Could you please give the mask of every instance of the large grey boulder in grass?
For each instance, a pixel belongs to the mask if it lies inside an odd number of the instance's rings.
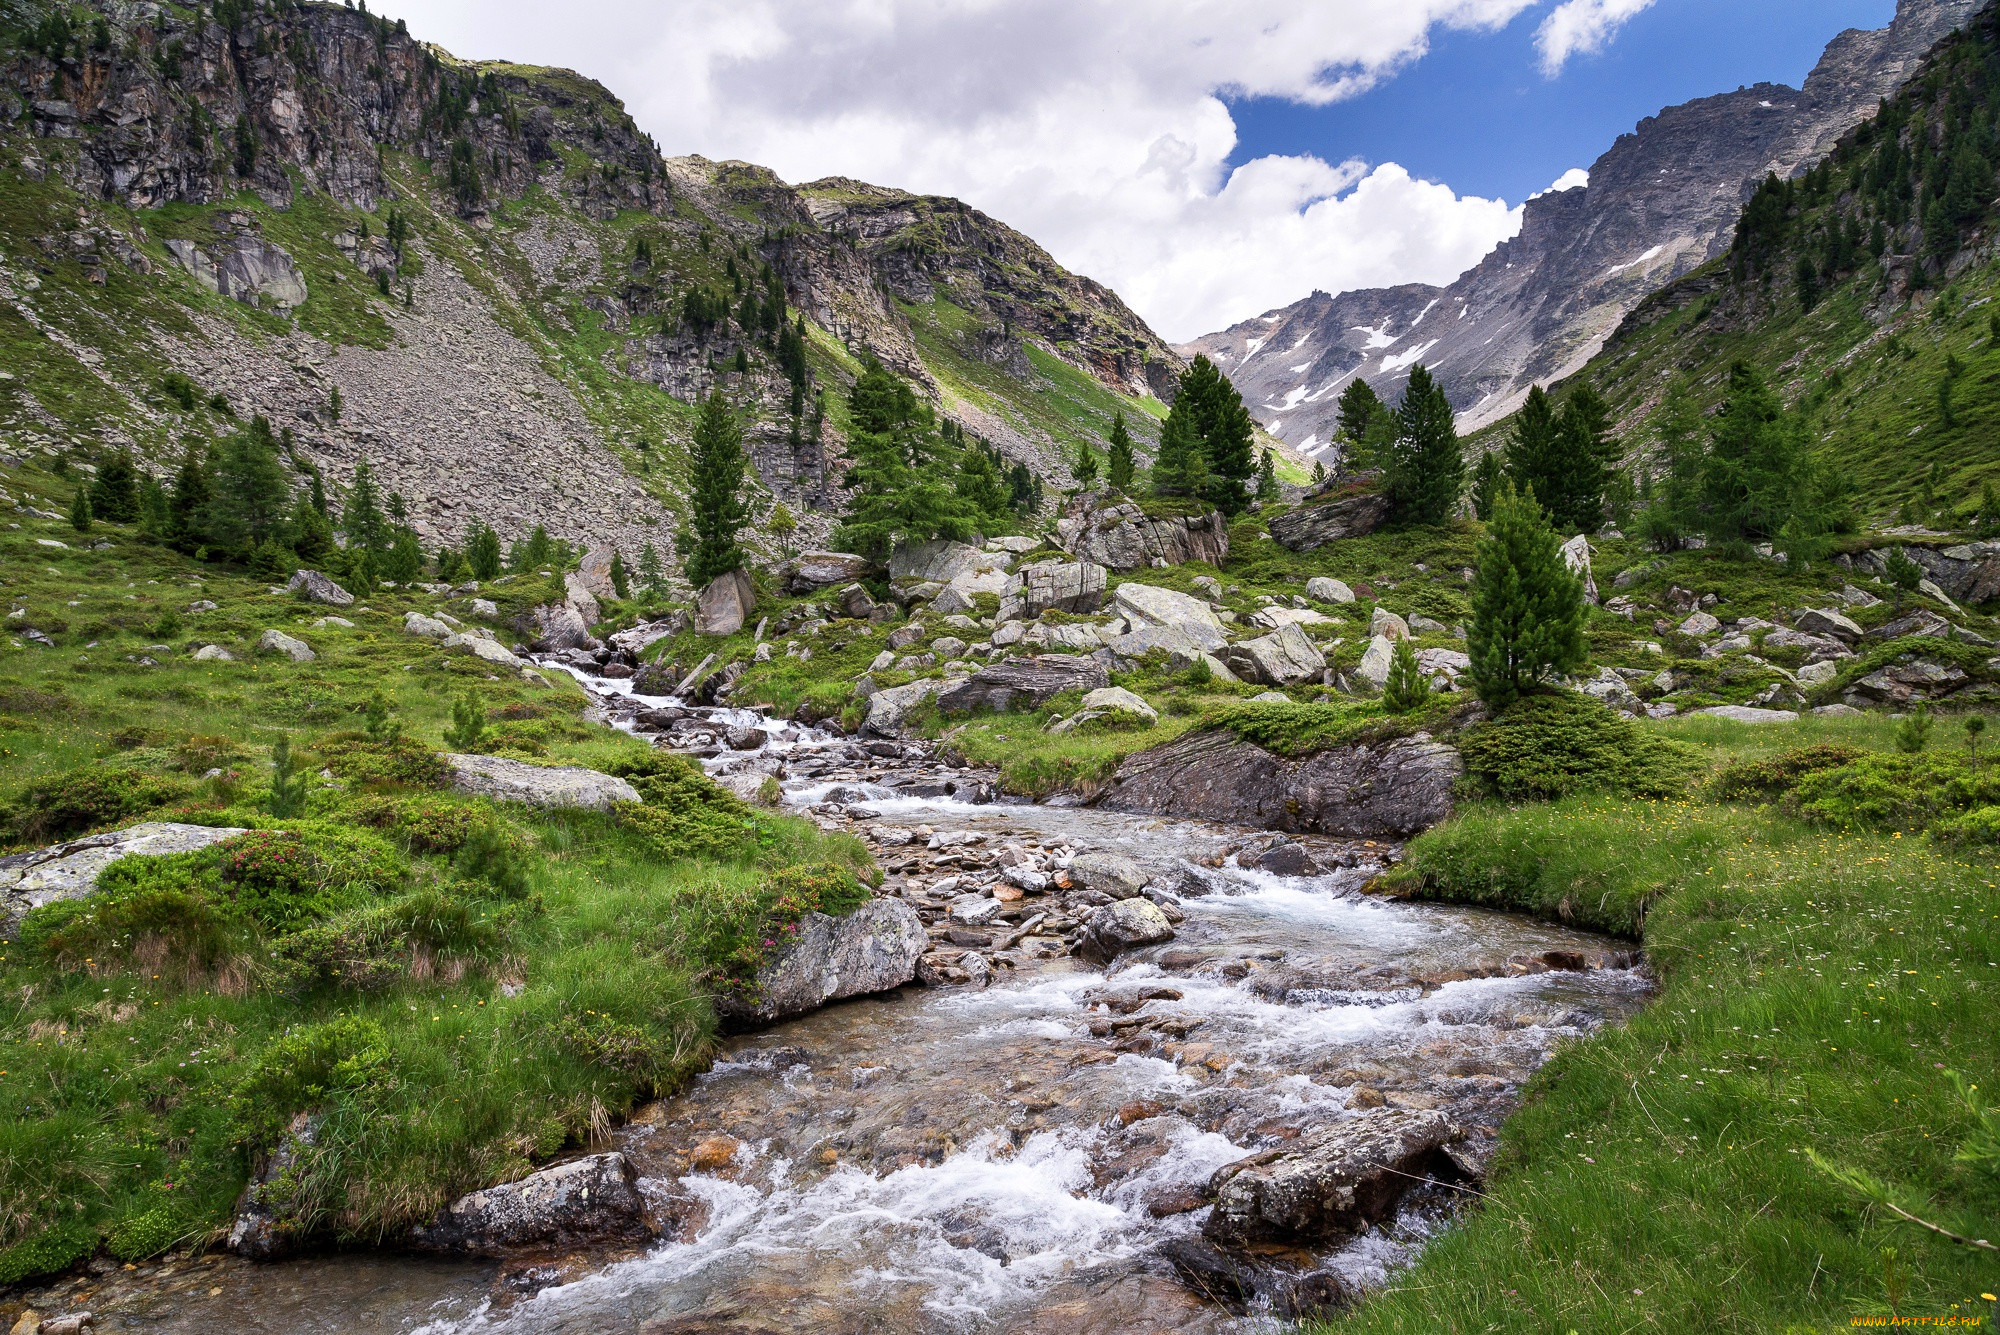
[[[1243,680],[1280,687],[1293,685],[1319,675],[1326,670],[1326,659],[1298,626],[1287,624],[1268,635],[1240,643],[1230,648],[1227,661],[1231,669]]]
[[[166,822],[148,822],[0,858],[0,939],[12,939],[24,914],[47,903],[87,896],[95,890],[98,876],[113,863],[130,856],[161,856],[194,851],[247,832],[244,828],[204,826]]]
[[[259,652],[282,653],[295,663],[310,662],[316,660],[316,654],[306,643],[275,629],[269,629],[264,632],[257,645]]]
[[[413,1231],[410,1242],[420,1250],[475,1257],[502,1257],[518,1250],[564,1248],[614,1241],[644,1242],[654,1236],[636,1171],[621,1152],[593,1155],[536,1171],[518,1181],[467,1194],[443,1208],[432,1222]]]
[[[1037,562],[1021,568],[1014,582],[1003,596],[997,620],[1031,619],[1051,610],[1085,614],[1097,611],[1103,604],[1108,584],[1108,572],[1105,567],[1092,563]]]
[[[1358,838],[1406,838],[1450,816],[1453,783],[1464,771],[1457,751],[1422,734],[1385,744],[1335,747],[1298,759],[1281,758],[1224,730],[1204,729],[1127,758],[1098,805],[1111,811],[1199,819],[1284,831]]]
[[[754,610],[756,599],[755,587],[748,572],[740,569],[716,577],[698,595],[695,607],[695,630],[705,636],[728,636],[739,632]]]
[[[1090,691],[1110,685],[1106,668],[1096,660],[1067,655],[1046,655],[1010,660],[984,668],[939,694],[939,709],[948,714],[961,714],[983,709],[1002,713],[1017,709],[1036,709],[1054,696],[1068,690]]]
[[[1175,566],[1197,561],[1220,567],[1226,562],[1229,550],[1226,521],[1218,511],[1198,518],[1150,518],[1131,502],[1109,503],[1099,493],[1085,493],[1068,503],[1056,523],[1058,544],[1078,558],[1123,572],[1157,565]]]
[[[962,575],[984,571],[1004,571],[1012,558],[1008,554],[987,552],[965,543],[944,539],[920,543],[899,545],[892,552],[889,565],[890,579],[949,584]]]
[[[441,642],[442,648],[468,653],[492,664],[519,669],[529,665],[489,635],[468,632],[448,634]]]
[[[581,767],[546,767],[498,757],[449,753],[444,757],[451,767],[451,784],[456,790],[473,795],[543,807],[579,807],[606,811],[613,803],[641,801],[640,794],[626,780]]]
[[[876,898],[840,918],[814,912],[801,919],[791,941],[759,970],[750,988],[742,994],[718,997],[715,1008],[725,1027],[737,1030],[755,1028],[814,1011],[830,1002],[894,989],[914,980],[919,959],[928,947],[928,936],[916,909],[900,899]]]
[[[1357,599],[1351,587],[1342,580],[1322,576],[1309,579],[1306,586],[1306,597],[1318,601],[1339,604],[1353,603]]]
[[[1173,627],[1198,640],[1211,652],[1226,642],[1220,620],[1207,602],[1187,594],[1155,586],[1127,583],[1120,586],[1113,595],[1112,610],[1125,619],[1132,630]]]
[[[786,569],[787,590],[796,595],[810,594],[820,589],[852,583],[875,573],[879,568],[865,557],[850,553],[814,551],[803,553]]]
[[[1444,1151],[1462,1135],[1443,1112],[1383,1109],[1320,1129],[1282,1147],[1261,1152],[1218,1169],[1209,1180],[1216,1202],[1202,1233],[1217,1244],[1238,1247],[1261,1242],[1311,1240],[1352,1233],[1388,1217],[1409,1189],[1433,1173],[1452,1181],[1465,1175]]]
[[[326,605],[343,607],[352,605],[355,601],[354,596],[324,574],[314,570],[298,569],[287,586],[288,591],[309,601]]]
[[[1796,616],[1794,624],[1796,631],[1813,636],[1834,638],[1847,643],[1858,641],[1864,633],[1862,628],[1842,612],[1832,609],[1806,609]]]
[[[444,622],[415,611],[406,612],[403,632],[408,635],[436,640],[444,640],[454,633],[452,627]]]
[[[528,616],[528,622],[524,630],[531,647],[538,652],[554,652],[567,649],[594,648],[599,643],[589,634],[589,626],[577,608],[567,602],[537,605]]]
[[[1385,494],[1368,494],[1335,501],[1301,506],[1273,518],[1268,524],[1273,540],[1295,552],[1306,552],[1339,540],[1367,535],[1380,527],[1389,517],[1392,503]]]
[[[910,713],[927,700],[965,679],[964,678],[922,679],[902,686],[880,690],[867,697],[869,709],[863,724],[863,731],[884,738],[893,738],[900,734]]]

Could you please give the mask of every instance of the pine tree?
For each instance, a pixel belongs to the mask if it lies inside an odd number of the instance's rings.
[[[1711,440],[1702,462],[1701,497],[1704,525],[1711,542],[1723,547],[1740,547],[1774,538],[1795,509],[1806,463],[1802,420],[1786,413],[1782,404],[1754,368],[1740,361],[1731,370],[1727,397],[1713,421]]]
[[[1472,499],[1476,518],[1482,521],[1490,520],[1501,487],[1506,478],[1506,471],[1497,450],[1489,449],[1481,455],[1474,473]]]
[[[363,549],[379,557],[385,555],[391,542],[391,530],[381,508],[379,492],[374,481],[370,464],[364,458],[356,466],[342,514],[340,529],[349,547]]]
[[[444,743],[457,753],[475,753],[485,744],[487,736],[487,720],[476,695],[470,689],[463,691],[453,706],[451,727],[444,733]]]
[[[1406,714],[1422,708],[1431,698],[1431,683],[1422,671],[1409,639],[1400,639],[1395,642],[1388,674],[1384,684],[1382,699],[1384,707],[1393,714]]]
[[[89,533],[93,523],[93,514],[89,492],[86,486],[79,484],[74,491],[69,517],[74,530],[80,534]]]
[[[1344,389],[1338,400],[1338,431],[1346,446],[1341,455],[1341,462],[1346,471],[1355,471],[1375,465],[1360,456],[1369,427],[1378,413],[1386,411],[1386,406],[1366,382],[1358,378]]]
[[[482,521],[475,520],[468,532],[465,548],[465,556],[473,579],[484,582],[497,578],[503,569],[500,541],[496,532]]]
[[[227,437],[210,473],[212,492],[203,527],[208,545],[245,556],[283,524],[290,491],[268,420],[257,414],[248,427]]]
[[[1498,712],[1554,676],[1581,667],[1587,654],[1583,628],[1585,613],[1582,581],[1563,562],[1560,542],[1531,496],[1522,496],[1510,482],[1502,487],[1486,532],[1476,546],[1471,622],[1466,639],[1474,688],[1490,710]]]
[[[1257,477],[1256,498],[1260,503],[1269,504],[1280,499],[1282,493],[1276,474],[1274,457],[1271,450],[1267,449],[1262,452]]]
[[[100,467],[91,485],[89,499],[94,518],[117,523],[127,523],[139,518],[139,499],[136,469],[128,451],[121,449],[111,454]]]
[[[281,735],[273,748],[272,756],[273,770],[271,791],[266,804],[269,814],[280,819],[296,817],[303,808],[309,776],[305,767],[297,763],[292,755],[288,737]]]
[[[324,512],[314,505],[309,497],[303,495],[295,499],[291,517],[286,527],[290,547],[302,563],[308,566],[319,566],[335,549],[334,533],[331,522]]]
[[[607,574],[616,595],[621,601],[630,597],[629,576],[620,551],[614,550]]]
[[[676,537],[676,549],[684,559],[684,576],[698,589],[746,564],[747,554],[736,538],[750,519],[749,509],[741,497],[745,466],[741,428],[718,390],[706,400],[694,432],[688,525]]]
[[[1001,460],[981,441],[961,449],[955,487],[958,495],[975,512],[982,532],[992,535],[1012,529],[1016,522],[1012,491],[1001,471]],[[964,435],[960,431],[955,438],[962,440]]]
[[[1133,486],[1136,465],[1132,440],[1121,410],[1115,413],[1109,438],[1106,480],[1111,490],[1121,494],[1129,493]]]
[[[1610,432],[1611,413],[1608,405],[1598,392],[1586,384],[1571,392],[1555,422],[1554,491],[1544,503],[1555,526],[1565,531],[1594,532],[1603,525],[1606,492],[1620,451]]]
[[[876,362],[871,362],[856,382],[849,399],[850,434],[848,453],[851,464],[843,478],[850,491],[848,507],[834,540],[841,549],[880,559],[887,556],[897,542],[923,542],[938,538],[965,540],[975,531],[980,516],[958,491],[948,448],[928,408],[919,404],[911,388]]]
[[[643,544],[639,562],[639,573],[644,591],[652,598],[662,598],[667,592],[666,576],[659,552],[649,540]]]
[[[339,387],[335,385],[330,387],[328,398],[328,412],[332,421],[339,422],[343,411],[343,401]]]
[[[1097,479],[1099,469],[1095,453],[1085,444],[1079,444],[1078,453],[1071,465],[1071,471],[1080,488],[1086,490],[1090,489]]]
[[[1258,470],[1254,445],[1255,427],[1237,389],[1206,357],[1199,354],[1181,376],[1175,407],[1186,403],[1201,441],[1200,455],[1207,474],[1201,494],[1226,515],[1234,516],[1246,510],[1250,499],[1249,484]]]
[[[382,569],[384,576],[399,585],[406,585],[420,579],[424,566],[424,558],[417,534],[407,526],[399,526],[383,560]]]
[[[1152,476],[1154,493],[1161,496],[1199,496],[1206,487],[1207,468],[1199,432],[1190,410],[1184,410],[1177,401],[1164,424]]]
[[[1534,385],[1516,416],[1505,460],[1508,473],[1517,490],[1524,494],[1531,494],[1540,505],[1549,506],[1560,491],[1556,414],[1552,401],[1540,385]]]
[[[789,560],[792,555],[792,539],[799,526],[796,518],[786,505],[780,502],[775,505],[766,523],[767,530],[779,540],[781,559]]]
[[[207,451],[190,439],[185,448],[181,465],[177,472],[169,502],[168,542],[178,550],[191,553],[204,542],[212,494]]]
[[[1463,486],[1465,467],[1454,424],[1454,413],[1440,385],[1421,364],[1413,367],[1407,391],[1397,415],[1399,432],[1395,455],[1387,471],[1389,492],[1399,512],[1419,524],[1442,524],[1454,515]]]

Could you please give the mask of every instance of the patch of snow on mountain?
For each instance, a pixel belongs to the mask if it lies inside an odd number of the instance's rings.
[[[1379,369],[1382,374],[1397,374],[1413,365],[1441,340],[1433,339],[1394,357],[1383,358]]]
[[[1370,335],[1364,347],[1367,351],[1389,347],[1398,341],[1398,337],[1387,334],[1384,330],[1363,326],[1354,326],[1354,331]]]

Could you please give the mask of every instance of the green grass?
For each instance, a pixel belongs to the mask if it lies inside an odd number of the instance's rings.
[[[1397,888],[1437,899],[1518,910],[1642,939],[1661,993],[1625,1026],[1564,1047],[1530,1084],[1524,1109],[1508,1122],[1485,1199],[1384,1292],[1332,1328],[1344,1332],[1636,1330],[1824,1331],[1891,1310],[1885,1246],[1907,1276],[1902,1315],[1943,1316],[1986,1313],[1992,1261],[1904,1222],[1814,1166],[1807,1153],[1884,1180],[1898,1205],[1970,1236],[1991,1236],[2000,1201],[1994,1168],[1953,1158],[1980,1128],[1949,1079],[1962,1072],[1986,1107],[2000,1083],[2000,889],[1992,855],[1949,851],[1921,838],[1852,836],[1782,816],[1774,807],[1577,796],[1551,804],[1477,806],[1411,844]],[[1880,720],[1814,720],[1782,734],[1702,718],[1664,730],[1713,744],[1718,759],[1766,756],[1778,745],[1879,743]]]

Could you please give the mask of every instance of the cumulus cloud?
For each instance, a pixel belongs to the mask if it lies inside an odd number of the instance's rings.
[[[669,8],[633,0],[553,7],[540,0],[387,0],[380,6],[459,55],[569,65],[605,81],[667,152],[759,161],[793,182],[840,174],[920,192],[953,195],[1036,238],[1062,263],[1112,285],[1167,338],[1185,339],[1320,289],[1450,280],[1519,228],[1519,209],[1414,179],[1399,166],[1272,155],[1230,168],[1237,132],[1224,99],[1255,95],[1320,106],[1360,93],[1422,56],[1437,28],[1495,30],[1539,0],[1318,0],[1186,0],[1172,5],[1064,0],[820,0],[679,0]]]
[[[1567,170],[1545,189],[1530,196],[1532,200],[1546,195],[1563,192],[1577,188],[1588,187],[1590,175],[1586,168],[1576,167]]]
[[[1597,53],[1609,43],[1623,24],[1652,5],[1655,0],[1565,0],[1540,24],[1536,39],[1543,72],[1550,77],[1556,76],[1572,55]]]

